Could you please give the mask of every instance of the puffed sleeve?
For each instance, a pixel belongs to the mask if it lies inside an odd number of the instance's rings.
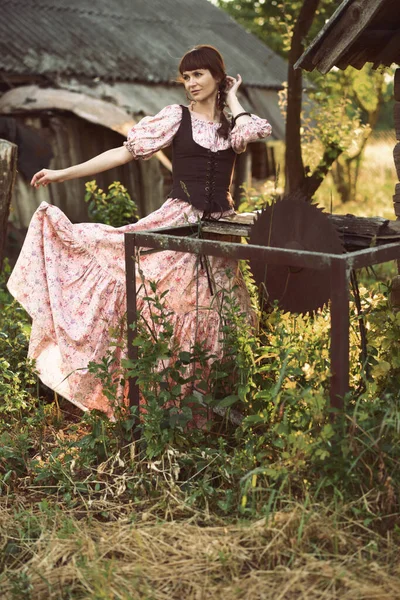
[[[242,124],[236,123],[231,132],[231,146],[236,153],[243,153],[246,149],[247,143],[268,137],[271,133],[272,129],[270,123],[265,119],[263,119],[255,115],[251,115],[251,120]]]
[[[171,144],[173,138],[178,130],[182,117],[182,107],[177,104],[167,106],[154,116],[146,116],[129,131],[126,142],[124,142],[124,146],[132,153],[135,159],[149,159],[154,153]]]

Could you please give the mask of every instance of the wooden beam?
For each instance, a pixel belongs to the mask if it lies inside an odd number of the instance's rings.
[[[399,181],[400,179],[400,142],[395,145],[393,152],[394,161],[397,174],[398,178]]]
[[[351,64],[354,68],[361,69],[365,63],[371,60],[371,57],[374,57],[386,43],[386,39],[390,36],[391,32],[384,30],[373,30],[367,29],[362,32],[354,42],[347,47],[336,64],[336,67],[343,70],[347,68]]]
[[[398,102],[400,102],[400,68],[397,68],[395,72],[394,83],[394,99]]]
[[[17,164],[17,146],[14,144],[0,138],[0,272],[2,269],[4,257],[4,252],[7,234],[7,227],[13,188],[14,187]]]
[[[400,183],[397,183],[395,187],[395,193],[393,197],[393,200],[394,204],[400,204]],[[397,216],[400,216],[400,215],[399,215],[396,213]]]
[[[400,30],[392,30],[390,36],[388,31],[388,36],[386,44],[375,56],[373,62],[373,68],[377,68],[381,65],[385,65],[387,66],[399,60],[400,52]]]
[[[325,37],[312,58],[313,65],[322,73],[326,73],[339,61],[341,57],[362,33],[383,5],[386,0],[377,0],[373,3],[369,0],[356,0],[352,3],[350,3],[337,20],[326,33]]]
[[[400,103],[399,101],[395,101],[394,108],[394,122],[396,137],[397,140],[400,140]]]
[[[302,68],[308,71],[313,71],[315,67],[313,63],[313,57],[316,51],[322,43],[328,31],[347,9],[347,5],[353,1],[351,0],[344,0],[336,10],[328,21],[320,31],[302,55],[294,65],[294,69]]]

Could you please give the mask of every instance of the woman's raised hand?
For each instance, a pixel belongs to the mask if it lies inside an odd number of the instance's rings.
[[[34,175],[31,181],[31,185],[35,187],[46,186],[50,183],[61,182],[63,181],[63,170],[56,170],[42,169]]]
[[[236,78],[230,76],[226,76],[227,84],[227,85],[226,89],[228,96],[236,96],[238,88],[239,88],[242,82],[242,79],[239,73]]]

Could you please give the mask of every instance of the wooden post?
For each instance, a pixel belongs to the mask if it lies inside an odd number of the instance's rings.
[[[16,175],[17,161],[17,146],[14,144],[0,138],[0,271],[2,270],[7,232],[7,226],[11,200]]]
[[[395,101],[394,110],[394,120],[397,143],[395,146],[393,153],[396,170],[398,179],[400,180],[400,68],[396,69],[394,83],[394,97]],[[398,275],[392,279],[390,301],[394,310],[396,311],[400,310],[400,275]],[[395,187],[395,192],[393,198],[394,210],[398,222],[400,219],[400,183],[397,183]],[[400,273],[400,261],[397,261],[398,272]]]
[[[235,208],[238,208],[243,192],[242,187],[244,183],[248,186],[251,186],[251,175],[252,171],[251,162],[251,154],[249,148],[246,151],[240,154],[236,158],[234,178],[234,187],[233,196]]]

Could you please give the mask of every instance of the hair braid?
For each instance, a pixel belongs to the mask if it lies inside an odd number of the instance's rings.
[[[227,90],[227,84],[226,73],[218,86],[217,107],[221,114],[221,125],[218,131],[218,135],[223,138],[227,140],[231,127],[231,125],[224,112],[226,106]]]

